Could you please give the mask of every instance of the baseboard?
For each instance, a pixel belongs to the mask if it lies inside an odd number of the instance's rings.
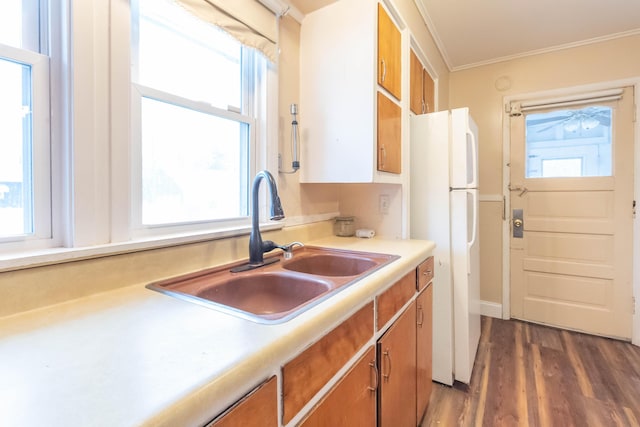
[[[486,301],[480,301],[480,309],[481,315],[501,319],[502,317],[502,304]]]

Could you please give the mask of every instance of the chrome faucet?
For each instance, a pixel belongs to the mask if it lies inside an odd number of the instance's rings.
[[[252,190],[252,228],[249,241],[249,263],[235,268],[230,271],[237,272],[249,270],[278,261],[278,257],[270,259],[265,262],[263,254],[272,250],[281,247],[269,240],[263,242],[259,227],[259,204],[258,199],[259,187],[262,179],[266,179],[269,188],[271,211],[270,219],[275,220],[280,220],[285,217],[283,209],[277,192],[277,188],[275,180],[271,173],[265,170],[259,171],[253,181]]]
[[[300,242],[296,241],[285,245],[279,246],[277,247],[283,250],[283,256],[285,260],[290,260],[293,256],[293,249],[296,245],[304,248],[304,244]]]

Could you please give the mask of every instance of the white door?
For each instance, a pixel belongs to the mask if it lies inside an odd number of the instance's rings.
[[[511,317],[596,334],[627,339],[631,337],[632,315],[632,231],[634,210],[633,191],[633,89],[627,87],[619,100],[533,111],[511,119],[511,164],[510,177],[512,217],[510,247]]]

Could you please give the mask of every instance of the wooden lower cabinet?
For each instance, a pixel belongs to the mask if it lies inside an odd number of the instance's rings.
[[[277,394],[277,378],[274,376],[259,386],[221,415],[206,425],[206,427],[232,427],[236,426],[255,427],[278,427],[278,414],[277,407],[278,403]]]
[[[417,348],[416,359],[416,388],[417,410],[417,421],[420,422],[426,412],[432,389],[432,323],[433,313],[432,307],[433,297],[433,285],[431,284],[419,294],[416,300],[416,344]]]
[[[378,395],[378,425],[382,427],[413,427],[417,426],[416,404],[416,304],[414,301],[378,341],[377,348],[378,363],[380,374],[380,381]]]
[[[376,392],[377,374],[376,365],[375,350],[372,346],[332,389],[299,425],[306,427],[323,426],[376,426]]]
[[[370,302],[341,324],[282,367],[283,424],[287,424],[356,353],[366,345],[373,335],[373,322],[374,312],[373,303]]]

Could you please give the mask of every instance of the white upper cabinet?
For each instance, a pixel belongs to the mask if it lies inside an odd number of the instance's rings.
[[[393,28],[384,30],[395,34],[391,43],[397,51],[390,55],[386,46],[381,58],[378,54],[378,35],[379,3],[372,0],[340,0],[305,16],[301,28],[300,51],[300,74],[301,182],[322,182],[401,183],[406,145],[402,143],[408,135],[405,124],[408,120],[408,103],[402,101],[404,93],[408,93],[408,67],[402,62],[408,60],[407,34],[386,6],[382,5],[383,20]],[[379,111],[381,96],[384,109]],[[385,45],[390,44],[385,34]],[[407,55],[402,54],[406,44]]]

